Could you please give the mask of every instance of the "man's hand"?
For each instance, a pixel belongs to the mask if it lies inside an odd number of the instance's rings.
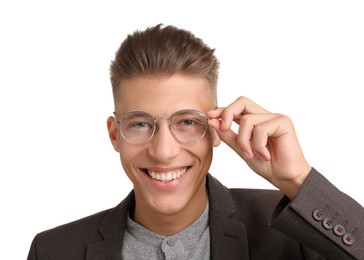
[[[266,179],[292,199],[293,199],[299,190],[310,171],[311,167],[306,161],[303,154],[296,135],[293,123],[290,118],[284,115],[270,112],[266,110],[247,98],[241,97],[225,108],[220,108],[207,112],[207,116],[210,118],[209,125],[215,129],[220,138],[240,156],[243,158],[252,170],[261,176]],[[237,134],[231,128],[233,122],[239,124],[239,129]]]

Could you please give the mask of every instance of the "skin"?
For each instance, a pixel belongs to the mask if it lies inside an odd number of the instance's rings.
[[[207,194],[205,185],[206,175],[211,164],[213,150],[213,146],[217,146],[220,142],[218,136],[210,131],[200,140],[191,144],[180,143],[171,133],[167,120],[159,120],[154,137],[144,145],[135,145],[127,143],[121,136],[115,123],[114,118],[110,117],[107,121],[109,136],[114,148],[120,155],[121,162],[125,172],[133,184],[136,200],[136,207],[131,216],[136,222],[159,234],[167,236],[176,233],[189,225],[200,216],[207,204]],[[205,80],[196,76],[186,76],[177,74],[170,77],[145,77],[124,81],[119,90],[115,110],[120,115],[133,111],[144,111],[156,117],[170,116],[177,111],[184,109],[194,109],[207,112],[216,106],[210,95],[206,95],[206,91],[210,91]],[[147,170],[161,173],[174,172],[187,169],[183,176],[167,183],[152,179],[146,172]]]
[[[285,115],[270,112],[245,97],[240,97],[226,108],[219,108],[206,114],[210,118],[209,123],[216,131],[221,139],[239,155],[243,158],[252,170],[267,180],[292,199],[295,197],[311,170],[311,166],[306,161],[295,132],[293,123],[289,117]],[[239,128],[238,133],[234,133],[230,128],[233,123],[239,124]]]
[[[188,75],[176,74],[170,77],[143,77],[124,81],[115,100],[115,111],[120,115],[132,111],[144,111],[156,117],[169,116],[175,112],[184,109],[195,109],[205,112],[209,119],[210,128],[207,134],[198,142],[191,144],[184,144],[175,139],[170,130],[166,120],[159,121],[155,136],[148,143],[141,145],[133,145],[126,142],[120,135],[113,117],[108,117],[107,124],[110,139],[114,148],[120,155],[121,162],[125,172],[133,183],[136,199],[136,207],[130,216],[138,223],[159,234],[168,236],[181,231],[199,217],[206,206],[207,196],[205,184],[206,176],[212,160],[213,148],[219,145],[221,139],[245,160],[252,170],[270,182],[282,191],[290,198],[294,198],[311,170],[310,165],[306,162],[298,141],[291,119],[285,115],[272,113],[266,110],[247,98],[241,97],[228,106],[215,109],[215,102],[211,95],[205,95],[209,90],[207,83],[202,77]],[[150,170],[157,172],[169,172],[184,169],[188,169],[182,177],[167,183],[152,179],[145,171]],[[232,131],[231,127],[235,123],[239,124],[238,134]]]

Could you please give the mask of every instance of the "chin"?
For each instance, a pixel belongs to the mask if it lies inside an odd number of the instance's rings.
[[[185,209],[188,203],[188,201],[183,199],[177,199],[172,197],[170,198],[160,198],[157,200],[153,200],[152,204],[152,208],[154,208],[154,210],[160,214],[168,216],[171,216],[177,214]]]

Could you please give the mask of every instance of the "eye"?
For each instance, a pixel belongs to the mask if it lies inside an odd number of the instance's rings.
[[[147,114],[141,113],[130,113],[123,117],[121,121],[121,127],[122,131],[127,132],[135,132],[148,131],[153,128],[154,122],[152,118]]]
[[[128,123],[127,129],[132,130],[139,130],[148,129],[153,127],[149,122],[141,121],[133,121]]]
[[[187,126],[195,124],[195,121],[191,119],[184,119],[182,120],[181,120],[180,124]]]
[[[195,131],[201,129],[203,129],[205,126],[204,122],[199,118],[195,117],[190,117],[186,118],[182,118],[178,120],[175,121],[173,125],[176,130],[185,131]]]

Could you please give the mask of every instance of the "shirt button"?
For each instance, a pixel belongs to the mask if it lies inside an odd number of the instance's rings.
[[[335,225],[333,230],[336,235],[339,236],[343,236],[345,233],[345,229],[343,225],[339,224]]]
[[[348,233],[344,234],[342,239],[343,239],[344,244],[345,244],[349,246],[355,243],[355,238],[351,233]]]
[[[172,240],[167,240],[167,245],[172,246],[170,247],[175,246],[175,242]]]
[[[327,229],[332,229],[335,225],[335,221],[330,218],[325,218],[322,223],[323,226]]]
[[[313,211],[313,218],[318,221],[320,221],[324,219],[325,218],[325,214],[322,210],[318,209],[317,209]]]

